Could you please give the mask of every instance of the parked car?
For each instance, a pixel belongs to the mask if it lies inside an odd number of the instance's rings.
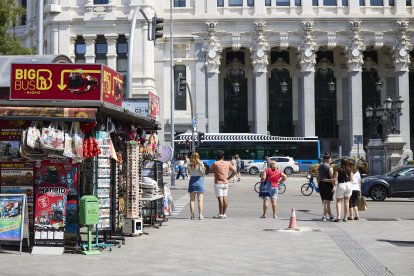
[[[286,175],[290,175],[295,172],[299,172],[299,166],[297,162],[291,157],[285,156],[284,157],[280,156],[272,156],[274,157],[269,157],[269,161],[270,160],[276,161],[278,165],[280,170],[284,172]],[[256,175],[264,171],[265,163],[263,162],[251,162],[244,166],[244,171],[249,173],[252,175]]]
[[[373,176],[367,177],[362,180],[362,189],[361,194],[367,197],[371,197],[374,201],[384,201],[388,197],[414,197],[414,165],[406,165],[395,169],[382,175]]]
[[[344,156],[332,160],[330,164],[334,167],[336,166],[340,166],[342,160],[345,159],[350,159],[358,163],[359,167],[359,171],[362,177],[368,175],[368,163],[367,163],[361,159],[354,157],[348,157]],[[317,170],[320,164],[315,164],[310,166],[309,167],[309,172],[313,174],[312,175],[316,176],[317,174]]]

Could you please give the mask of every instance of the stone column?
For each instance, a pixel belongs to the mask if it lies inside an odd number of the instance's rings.
[[[207,131],[210,133],[219,133],[219,80],[218,82],[219,67],[221,63],[221,57],[222,47],[220,41],[216,35],[218,23],[214,23],[210,22],[212,23],[207,23],[208,32],[208,36],[203,46],[202,50],[206,55],[205,62],[207,82],[206,92],[208,100],[207,106],[208,120],[208,124]]]
[[[409,67],[411,63],[409,52],[414,48],[410,41],[410,38],[407,33],[409,21],[397,21],[397,27],[399,31],[397,39],[393,47],[393,55],[395,67],[396,79],[396,86],[397,96],[401,97],[404,101],[402,112],[399,121],[399,128],[401,132],[401,138],[405,143],[403,151],[403,157],[404,159],[407,155],[411,161],[413,158],[413,153],[410,146],[410,125],[409,82]]]
[[[207,87],[207,74],[204,63],[205,59],[206,53],[203,53],[202,48],[202,44],[197,43],[195,70],[195,92],[196,96],[194,105],[195,105],[195,115],[197,118],[197,131],[203,132],[207,132],[207,111],[206,107],[207,105],[208,99],[206,91]]]
[[[250,48],[251,53],[251,57],[253,68],[254,78],[255,76],[254,85],[254,97],[255,101],[254,112],[254,122],[255,120],[254,132],[260,134],[266,134],[267,132],[268,117],[267,82],[267,69],[269,57],[268,56],[270,50],[270,46],[264,34],[266,23],[262,22],[255,22],[255,28],[256,32]]]
[[[316,60],[316,53],[318,48],[313,31],[314,23],[309,21],[305,22],[302,22],[304,31],[304,39],[300,44],[298,48],[298,58],[300,62],[302,75],[301,77],[302,84],[301,91],[299,91],[299,103],[300,101],[299,110],[299,123],[298,127],[299,133],[296,134],[299,136],[315,136],[315,105],[314,76]]]
[[[117,34],[106,34],[105,36],[107,43],[108,48],[107,57],[107,63],[108,67],[109,67],[116,71],[117,67],[117,59],[116,61],[117,56],[116,47],[117,46],[116,44],[118,36]]]
[[[84,34],[83,37],[85,41],[86,47],[85,59],[85,63],[95,63],[95,46],[94,48],[96,36],[95,34]]]
[[[349,78],[349,94],[350,104],[348,110],[344,112],[344,116],[348,116],[349,120],[349,135],[347,138],[351,146],[349,156],[358,156],[358,144],[354,143],[354,135],[363,135],[363,121],[364,111],[362,107],[362,66],[364,62],[363,59],[363,52],[366,48],[363,42],[361,31],[362,22],[358,21],[354,21],[350,22],[351,38],[349,44],[345,47]],[[359,145],[359,155],[365,158],[366,154],[363,150],[361,150],[362,145]]]

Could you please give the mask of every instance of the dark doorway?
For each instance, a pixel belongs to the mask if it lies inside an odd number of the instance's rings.
[[[287,69],[272,69],[269,81],[269,110],[268,129],[271,135],[280,136],[294,136],[293,126],[292,107],[292,94],[290,74]]]
[[[245,76],[245,71],[240,68],[231,68],[226,71],[226,77],[224,80],[224,120],[223,133],[248,133],[249,131],[248,123],[247,104],[247,80]]]

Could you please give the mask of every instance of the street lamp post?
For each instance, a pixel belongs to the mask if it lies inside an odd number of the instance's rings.
[[[382,122],[384,119],[385,111],[384,107],[380,105],[381,106],[373,106],[375,107],[368,106],[365,110],[366,116],[368,120],[374,124],[374,130],[372,134],[372,138],[374,139],[378,139],[381,138],[379,133],[378,131],[378,127]]]
[[[401,97],[395,98],[396,97],[392,98],[394,99],[388,98],[384,101],[385,111],[385,113],[388,117],[390,121],[391,125],[387,132],[389,134],[400,134],[400,130],[397,126],[397,121],[398,117],[402,115],[402,105],[404,101]]]

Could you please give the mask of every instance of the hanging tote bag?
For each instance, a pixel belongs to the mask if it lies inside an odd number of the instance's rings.
[[[40,139],[41,146],[43,149],[56,151],[61,152],[65,151],[64,150],[65,144],[64,142],[65,138],[64,131],[61,126],[60,130],[57,123],[51,123],[48,128],[42,128],[42,131]]]
[[[265,181],[261,182],[259,189],[259,197],[270,197],[271,182],[270,181],[266,179]]]
[[[73,150],[75,157],[75,159],[78,159],[83,160],[84,156],[83,155],[83,145],[84,135],[81,130],[79,122],[75,122],[71,124],[73,125],[73,130],[74,131],[73,135],[73,139],[72,144]]]
[[[31,126],[26,130],[24,143],[25,145],[26,146],[32,149],[40,149],[40,139],[41,133],[39,129],[38,128],[38,123],[36,122],[32,122]]]
[[[358,199],[358,211],[366,211],[368,209],[366,199],[364,196],[360,196]]]
[[[63,155],[69,158],[74,158],[75,156],[73,146],[73,142],[74,132],[73,127],[74,129],[74,122],[73,124],[72,122],[71,127],[69,132],[64,133],[65,137],[64,144],[64,148]]]

